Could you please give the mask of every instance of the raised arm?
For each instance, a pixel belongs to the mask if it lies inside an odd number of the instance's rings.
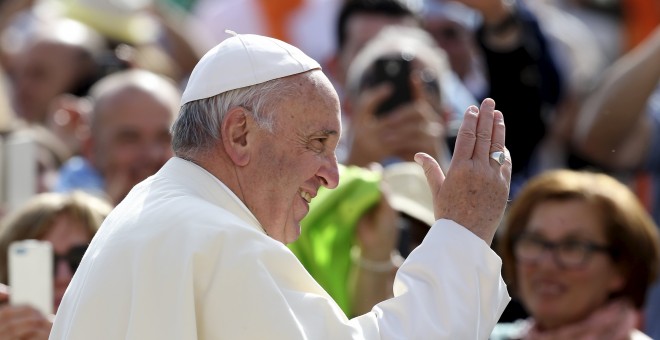
[[[382,338],[483,339],[487,339],[509,300],[505,284],[501,276],[501,260],[489,247],[503,214],[508,197],[511,169],[511,161],[508,151],[504,146],[505,128],[501,112],[494,110],[495,104],[492,99],[485,99],[479,110],[473,106],[468,109],[458,133],[455,151],[446,177],[434,159],[425,154],[417,154],[416,161],[422,164],[432,191],[436,221],[421,245],[412,251],[397,273],[394,286],[394,298],[379,304],[374,308]],[[502,164],[490,157],[492,152],[504,152],[505,158]]]
[[[642,44],[622,57],[608,69],[602,83],[587,100],[578,117],[574,138],[577,149],[587,157],[604,166],[614,169],[630,169],[638,167],[642,164],[647,153],[652,130],[645,109],[649,98],[660,82],[660,25]]]

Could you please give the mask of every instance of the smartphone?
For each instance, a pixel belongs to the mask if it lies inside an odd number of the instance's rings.
[[[26,304],[31,306],[43,313],[45,315],[53,314],[53,253],[52,246],[48,241],[30,240],[24,240],[20,241],[15,241],[10,244],[8,251],[8,279],[10,288],[9,303],[13,305],[19,305]]]
[[[387,114],[397,107],[408,102],[412,101],[412,91],[410,82],[411,64],[411,59],[403,56],[382,57],[375,61],[372,67],[370,74],[367,78],[366,82],[369,87],[377,86],[385,82],[391,83],[393,87],[393,91],[390,96],[381,103],[377,108],[375,112],[376,116],[380,117]]]

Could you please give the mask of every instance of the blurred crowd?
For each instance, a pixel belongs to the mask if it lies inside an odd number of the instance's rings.
[[[127,0],[0,0],[0,286],[0,339],[47,339],[51,318],[28,306],[9,306],[6,254],[11,242],[28,238],[53,242],[54,312],[86,247],[107,214],[138,183],[153,174],[172,156],[170,129],[178,114],[181,93],[196,62],[211,48],[234,32],[268,35],[293,44],[320,63],[340,96],[343,130],[337,153],[342,180],[336,190],[321,190],[310,206],[300,239],[288,246],[349,316],[359,315],[392,295],[391,284],[398,265],[421,243],[434,220],[431,196],[420,167],[412,163],[415,152],[423,151],[435,157],[446,172],[465,108],[492,97],[506,122],[506,145],[514,161],[509,206],[492,247],[503,259],[504,274],[512,299],[491,339],[660,339],[660,242],[657,225],[660,221],[660,2],[652,0]]]

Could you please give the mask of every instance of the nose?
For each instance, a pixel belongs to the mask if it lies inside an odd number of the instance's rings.
[[[339,182],[339,171],[337,162],[336,155],[333,154],[323,166],[322,165],[317,174],[317,175],[321,180],[323,186],[330,189],[333,189],[337,187]]]
[[[55,284],[63,284],[68,285],[72,278],[74,274],[69,265],[63,260],[59,260],[55,265],[56,267],[54,268],[55,272]]]
[[[557,268],[561,267],[560,261],[557,254],[555,249],[553,249],[545,248],[539,257],[536,262],[538,266],[544,266],[548,267]]]

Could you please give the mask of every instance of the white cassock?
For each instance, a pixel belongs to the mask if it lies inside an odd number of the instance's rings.
[[[197,165],[179,158],[172,158],[158,173],[136,186],[108,217],[94,238],[64,297],[56,316],[50,339],[84,340],[113,339],[157,340],[182,339],[487,339],[509,300],[505,284],[501,277],[501,260],[484,241],[453,221],[440,220],[432,227],[422,245],[412,253],[398,271],[394,287],[395,297],[379,304],[369,313],[349,320],[328,294],[320,287],[286,246],[268,236],[248,208],[219,180]]]

